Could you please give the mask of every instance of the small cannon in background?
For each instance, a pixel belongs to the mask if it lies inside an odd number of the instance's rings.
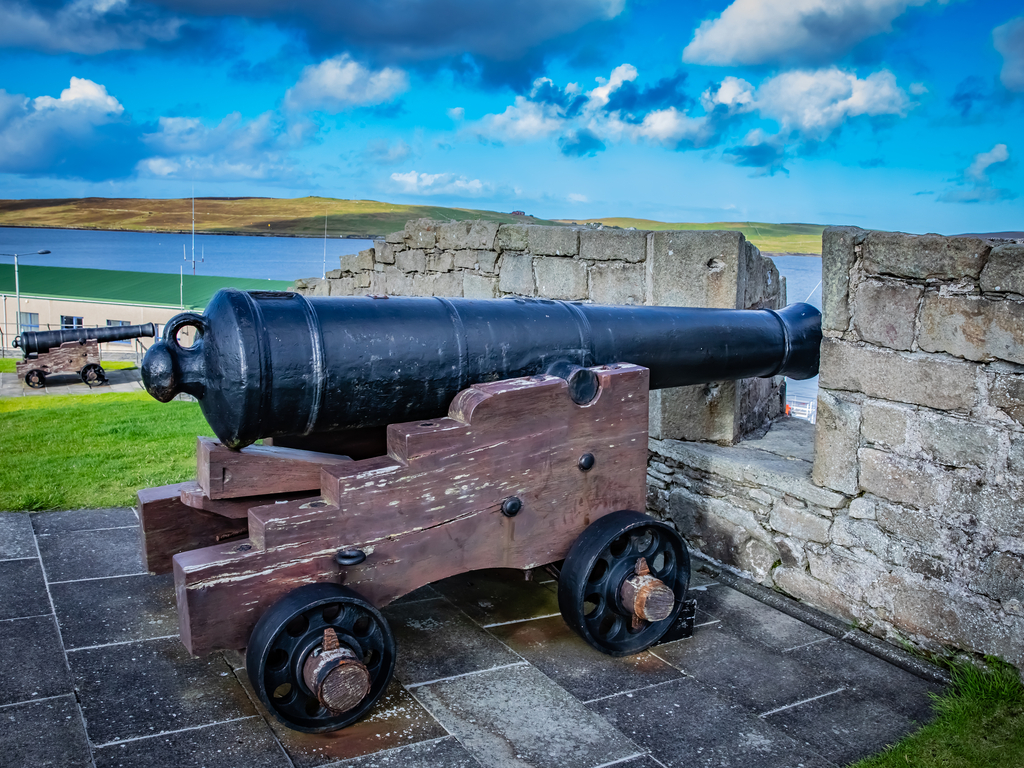
[[[164,402],[182,391],[196,397],[220,442],[198,438],[196,482],[139,491],[144,556],[151,572],[174,571],[181,639],[192,654],[245,647],[248,676],[265,707],[287,726],[312,733],[339,729],[362,717],[384,692],[395,668],[395,640],[379,608],[424,584],[467,571],[497,567],[529,569],[564,561],[559,572],[559,606],[565,621],[592,646],[613,656],[637,653],[672,634],[683,611],[690,574],[688,551],[675,529],[645,515],[649,389],[760,376],[810,377],[817,373],[821,314],[806,303],[776,311],[603,306],[531,299],[305,298],[295,293],[223,291],[216,295],[202,316],[187,312],[172,319],[142,365],[146,390]],[[197,329],[197,342],[188,349],[177,344],[176,333],[186,325]]]
[[[107,381],[102,367],[98,344],[141,337],[154,337],[156,333],[153,322],[140,325],[95,327],[32,332],[24,332],[13,340],[13,347],[22,349],[25,358],[16,364],[16,372],[31,388],[43,388],[46,376],[64,373],[79,373],[83,382],[91,387]]]

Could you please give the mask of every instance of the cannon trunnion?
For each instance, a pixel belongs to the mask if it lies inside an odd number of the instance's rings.
[[[306,299],[293,294],[219,293],[204,316],[188,314],[174,318],[143,364],[146,387],[161,400],[184,391],[197,397],[219,440],[198,438],[196,482],[139,491],[144,556],[151,572],[174,572],[181,638],[192,654],[246,647],[247,673],[265,708],[289,727],[309,732],[337,731],[369,712],[392,678],[398,647],[379,608],[425,584],[468,571],[498,567],[528,570],[561,562],[558,595],[563,618],[586,642],[605,653],[622,656],[688,634],[694,605],[687,597],[690,567],[686,546],[673,527],[645,515],[649,389],[778,373],[804,378],[816,374],[821,315],[805,304],[776,312],[593,306],[540,300]],[[379,450],[367,452],[346,429],[380,427],[387,435]],[[329,452],[251,442],[284,434],[293,447],[315,437]],[[179,348],[174,336],[183,325],[196,326],[200,340],[191,348]]]

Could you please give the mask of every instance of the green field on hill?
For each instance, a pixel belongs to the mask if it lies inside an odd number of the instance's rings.
[[[292,199],[254,198],[195,198],[195,231],[210,234],[232,234],[323,237],[326,214],[328,234],[332,236],[372,237],[403,229],[409,219],[465,220],[486,219],[509,223],[553,224],[535,217],[480,210],[395,204],[368,200],[347,200],[317,197]],[[84,198],[79,199],[23,200],[0,200],[0,226],[40,227],[158,232],[187,232],[192,227],[192,199],[128,199]]]
[[[821,254],[821,238],[825,225],[795,223],[777,224],[753,222],[675,223],[633,218],[610,217],[598,219],[579,220],[575,223],[596,223],[624,228],[631,227],[643,230],[741,230],[746,238],[764,252]],[[563,223],[573,223],[568,220],[559,220]]]
[[[462,220],[486,219],[499,222],[554,225],[574,223],[568,220],[551,221],[528,216],[482,210],[428,206],[402,205],[369,200],[347,200],[317,197],[292,199],[252,198],[195,198],[195,231],[210,234],[231,234],[323,237],[325,215],[330,236],[372,237],[403,229],[409,219]],[[192,200],[82,198],[78,199],[25,200],[0,200],[0,226],[39,227],[157,232],[187,232],[192,227]],[[681,229],[687,230],[738,229],[762,251],[820,254],[823,225],[803,224],[774,224],[753,222],[673,223],[642,219],[610,217],[575,221],[650,230]]]

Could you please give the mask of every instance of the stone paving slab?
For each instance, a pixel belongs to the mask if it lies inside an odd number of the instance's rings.
[[[361,722],[329,735],[300,734],[285,727],[266,712],[252,690],[239,652],[220,652],[191,659],[178,640],[171,577],[140,574],[137,519],[131,509],[112,509],[37,514],[0,513],[0,639],[7,674],[0,692],[0,764],[28,768],[47,765],[137,768],[325,768],[523,766],[659,768],[722,765],[755,768],[841,766],[903,736],[931,717],[928,694],[940,688],[765,605],[716,580],[715,572],[694,572],[692,596],[699,601],[695,637],[663,644],[629,659],[601,655],[570,631],[557,613],[557,582],[540,569],[526,582],[519,571],[499,570],[463,575],[420,589],[384,609],[398,638],[398,672],[387,694]]]

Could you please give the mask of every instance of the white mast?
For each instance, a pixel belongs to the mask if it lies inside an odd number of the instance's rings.
[[[324,239],[323,262],[323,272],[322,276],[325,280],[326,276],[326,255],[327,237],[328,215],[328,210],[325,205],[325,226]]]
[[[192,256],[193,276],[196,272],[194,253],[195,223],[195,215],[194,184],[192,190]]]

